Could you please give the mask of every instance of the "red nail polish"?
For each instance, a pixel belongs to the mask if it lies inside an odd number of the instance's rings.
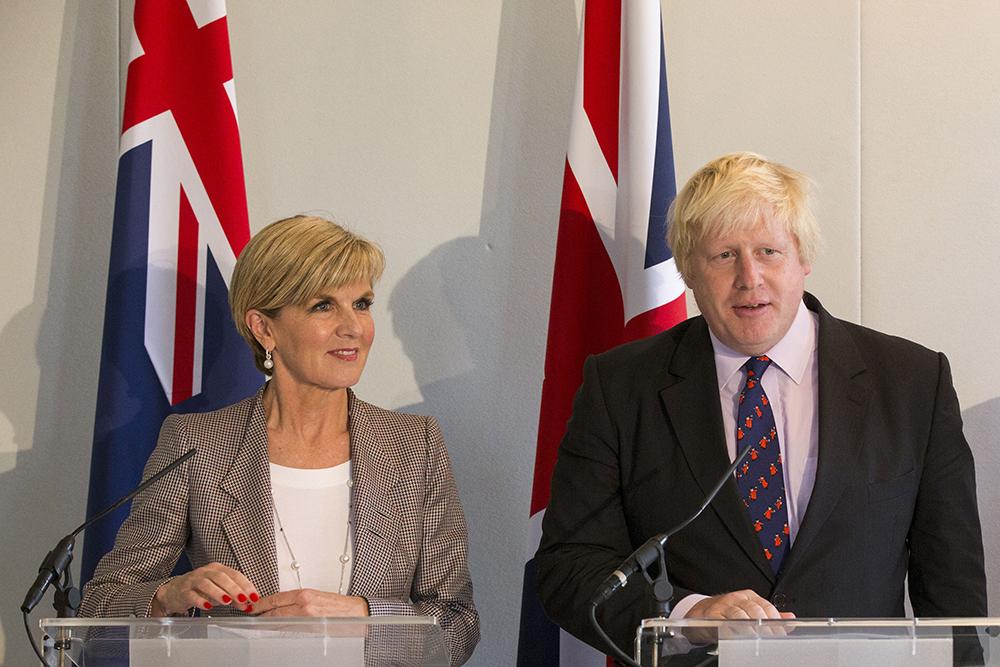
[[[228,604],[232,602],[232,598],[228,595],[224,594],[221,599],[224,604]]]
[[[247,597],[245,594],[241,593],[237,596],[237,598],[240,603],[244,603],[247,601]]]
[[[259,597],[257,593],[253,591],[250,595],[250,601],[255,602],[259,601]]]
[[[204,609],[208,610],[212,608],[212,604],[211,603],[206,601],[203,605]]]
[[[248,613],[252,612],[254,608],[252,604],[248,604],[245,609],[244,611],[247,613]]]

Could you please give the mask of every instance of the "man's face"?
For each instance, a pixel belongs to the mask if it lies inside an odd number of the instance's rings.
[[[728,235],[710,234],[695,247],[690,261],[687,282],[693,291],[697,303],[711,330],[720,341],[734,350],[751,356],[765,353],[783,337],[793,322],[804,292],[804,279],[811,271],[811,266],[800,261],[797,242],[787,233],[782,225],[763,217],[759,224],[745,230],[733,232]]]

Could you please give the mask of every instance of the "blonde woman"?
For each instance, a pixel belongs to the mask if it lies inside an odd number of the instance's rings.
[[[311,616],[434,615],[444,630],[454,666],[466,662],[480,636],[468,570],[466,526],[442,435],[434,418],[392,412],[358,400],[350,388],[361,378],[374,336],[373,286],[383,271],[383,253],[370,242],[320,217],[297,216],[273,223],[257,234],[245,248],[234,269],[229,299],[235,324],[252,349],[258,369],[271,377],[255,395],[217,412],[168,416],[145,471],[148,476],[192,447],[199,453],[134,501],[132,511],[86,589],[80,614],[95,616],[181,616],[197,609],[216,615]],[[177,577],[169,576],[183,551],[194,569]]]

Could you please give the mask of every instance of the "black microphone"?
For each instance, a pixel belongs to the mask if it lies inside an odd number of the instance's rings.
[[[602,583],[590,601],[592,606],[599,605],[608,599],[627,584],[629,579],[637,572],[644,571],[659,557],[660,550],[665,546],[668,539],[694,521],[710,504],[724,485],[735,472],[737,468],[747,457],[752,448],[746,446],[743,451],[737,455],[734,461],[710,492],[698,509],[688,518],[678,525],[664,533],[653,536],[637,549],[610,575]]]
[[[39,572],[34,583],[26,595],[20,609],[26,614],[30,613],[40,601],[49,587],[60,579],[72,561],[75,538],[78,534],[95,523],[156,482],[168,473],[195,455],[198,451],[192,448],[116,502],[79,526],[73,532],[62,538],[55,548],[48,553],[39,568]]]

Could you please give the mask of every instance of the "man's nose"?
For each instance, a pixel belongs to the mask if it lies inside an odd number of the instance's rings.
[[[761,281],[761,275],[760,268],[757,261],[752,256],[742,255],[737,260],[736,266],[737,272],[736,279],[738,288],[743,289],[752,289],[758,287]]]

